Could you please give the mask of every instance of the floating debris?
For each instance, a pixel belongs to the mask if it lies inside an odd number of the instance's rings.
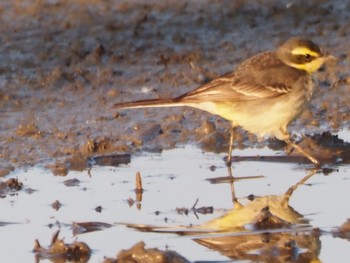
[[[98,231],[112,227],[114,225],[102,222],[73,222],[72,225],[72,231],[74,236],[80,234],[87,233],[91,232]]]
[[[0,197],[6,197],[4,196],[13,194],[18,191],[22,190],[24,184],[17,179],[15,178],[11,178],[3,182],[4,181],[0,181]]]
[[[165,263],[163,262],[172,263],[189,263],[189,261],[176,252],[169,250],[163,251],[156,248],[149,249],[145,249],[145,243],[141,241],[133,246],[129,249],[120,251],[115,259],[111,258],[105,258],[103,263],[113,263],[120,262],[124,263],[125,262],[142,263],[147,262],[152,263]]]
[[[332,232],[334,237],[337,237],[349,240],[350,242],[350,219],[348,219],[345,223],[338,228]]]
[[[47,248],[41,246],[38,240],[35,240],[35,243],[33,251],[35,255],[37,262],[44,259],[57,260],[72,261],[85,263],[90,259],[91,250],[87,244],[83,242],[74,242],[70,244],[63,243],[63,239],[59,239],[58,236],[60,231],[59,230],[54,233],[52,238],[51,243]]]
[[[69,179],[64,181],[64,185],[68,187],[70,187],[79,186],[80,184],[80,180],[75,178],[71,179]]]
[[[188,215],[190,211],[194,213],[197,218],[198,218],[198,215],[196,214],[212,214],[214,210],[215,209],[211,206],[208,206],[204,207],[196,208],[196,206],[199,200],[197,198],[196,201],[192,207],[193,208],[187,209],[189,208],[176,208],[177,213],[181,215],[183,214],[187,216]]]
[[[54,210],[58,211],[62,205],[57,199],[56,201],[54,201],[51,205],[51,206]]]
[[[92,157],[88,160],[94,165],[105,166],[112,166],[116,167],[121,165],[130,163],[131,159],[130,154],[115,154],[111,155],[104,155]]]

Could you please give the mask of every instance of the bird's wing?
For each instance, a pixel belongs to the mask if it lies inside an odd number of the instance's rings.
[[[241,78],[237,77],[234,73],[231,73],[215,79],[208,83],[180,97],[182,101],[190,102],[211,101],[215,102],[224,101],[240,101],[255,100],[259,99],[276,97],[290,92],[293,88],[282,83],[277,82],[264,84],[258,83],[252,79]]]

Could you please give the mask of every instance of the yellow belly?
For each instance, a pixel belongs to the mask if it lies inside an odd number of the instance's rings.
[[[305,103],[303,101],[293,102],[288,102],[279,98],[276,98],[260,100],[237,102],[229,103],[231,102],[205,102],[194,106],[200,109],[222,117],[232,122],[233,125],[240,126],[246,130],[257,135],[257,136],[262,137],[267,135],[276,137],[283,140],[283,135],[280,130],[286,130],[288,124],[298,116],[302,110]]]

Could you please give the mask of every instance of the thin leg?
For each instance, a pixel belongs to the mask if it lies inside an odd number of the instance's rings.
[[[307,158],[313,163],[316,165],[320,165],[319,161],[311,155],[303,150],[301,147],[296,144],[290,139],[290,135],[285,131],[282,131],[285,137],[285,139],[284,139],[287,144],[292,147]]]
[[[227,160],[226,162],[227,166],[231,166],[232,160],[232,153],[233,149],[234,137],[235,126],[233,125],[232,124],[231,129],[229,145],[228,155]]]
[[[313,163],[316,165],[319,165],[320,164],[318,160],[308,153],[304,151],[301,147],[296,144],[289,139],[285,140],[286,143],[291,146],[295,149],[300,153],[304,155],[307,158]]]
[[[235,190],[234,186],[235,178],[233,177],[232,170],[231,166],[227,166],[228,172],[228,176],[232,178],[232,181],[230,185],[231,191],[231,195],[234,209],[235,208],[243,207],[242,206],[242,205],[238,200],[236,196]]]

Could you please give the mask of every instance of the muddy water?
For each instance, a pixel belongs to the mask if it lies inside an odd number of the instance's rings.
[[[244,219],[252,213],[258,214],[261,208],[268,207],[273,215],[277,215],[291,225],[270,229],[270,235],[288,235],[288,239],[281,238],[281,242],[296,241],[294,252],[280,252],[281,245],[274,244],[276,252],[281,253],[280,258],[292,258],[296,261],[308,254],[307,259],[325,262],[346,262],[348,253],[348,240],[335,237],[335,231],[349,218],[350,210],[346,202],[349,198],[350,178],[347,165],[330,167],[335,170],[322,170],[310,175],[310,166],[290,163],[244,161],[233,164],[234,186],[237,202],[233,206],[230,183],[212,184],[208,179],[227,176],[227,169],[222,160],[223,156],[210,153],[204,153],[193,147],[185,147],[158,153],[144,153],[131,159],[131,163],[118,166],[93,166],[83,171],[70,171],[67,176],[54,176],[51,171],[39,166],[26,169],[20,169],[5,178],[16,178],[24,184],[22,190],[7,192],[0,203],[2,225],[0,229],[1,243],[1,255],[8,262],[26,262],[34,260],[36,254],[31,251],[34,246],[34,240],[38,239],[42,247],[49,246],[52,234],[58,230],[65,243],[84,242],[93,250],[89,262],[101,262],[105,256],[114,257],[123,249],[128,249],[140,241],[144,241],[147,248],[157,248],[161,250],[173,250],[191,261],[210,260],[216,261],[229,259],[248,260],[251,253],[257,253],[257,260],[268,262],[265,254],[236,245],[234,249],[241,249],[240,253],[230,254],[218,247],[209,249],[199,243],[216,238],[224,243],[228,237],[234,238],[246,236],[248,240],[255,240],[250,235],[257,235],[261,241],[263,231],[253,228],[251,219]],[[264,156],[280,154],[267,149],[236,151],[241,156],[251,156],[257,154]],[[143,188],[142,198],[136,203],[135,182],[135,175],[139,171],[141,175]],[[101,229],[85,233],[79,228],[73,226],[73,222],[91,224],[95,222]],[[125,226],[125,224],[146,225],[162,229],[163,233],[156,233],[150,228],[144,233]],[[281,201],[292,186],[296,186],[294,191],[289,193],[288,206],[280,207]],[[304,235],[313,239],[300,244],[297,239]],[[194,232],[188,235],[178,236],[180,230]],[[259,249],[265,251],[270,244],[265,242]],[[62,205],[56,209],[51,205],[57,201]],[[296,184],[306,176],[307,180],[299,185]],[[223,215],[229,216],[224,221],[219,218]],[[233,214],[241,209],[242,213]],[[244,227],[238,229],[237,225]]]

